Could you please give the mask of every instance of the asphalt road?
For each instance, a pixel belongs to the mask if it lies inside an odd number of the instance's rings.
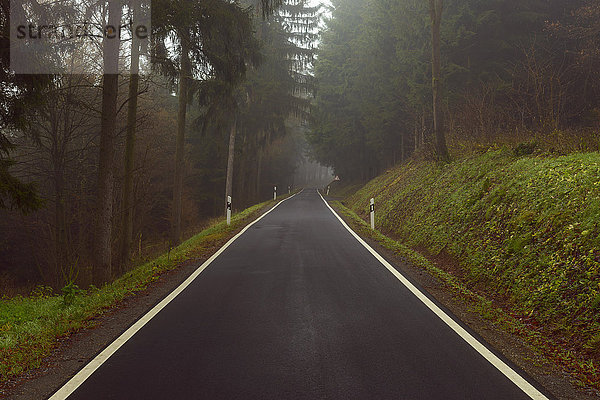
[[[346,230],[314,190],[305,190],[283,203],[243,234],[219,256],[182,292],[109,358],[71,395],[69,399],[460,399],[525,399],[530,398],[420,301]]]

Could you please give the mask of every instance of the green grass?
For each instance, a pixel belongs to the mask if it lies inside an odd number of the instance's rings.
[[[600,159],[599,153],[581,153],[558,157],[528,155],[517,157],[511,149],[505,147],[445,164],[421,161],[413,161],[395,168],[376,178],[346,200],[345,204],[362,218],[367,219],[369,198],[375,197],[377,229],[401,240],[405,247],[423,249],[434,256],[441,253],[459,263],[464,276],[456,277],[458,284],[482,294],[503,305],[509,313],[516,316],[559,346],[572,350],[590,360],[600,358]],[[600,385],[597,373],[593,385]],[[555,357],[565,359],[564,354],[560,352]],[[583,369],[595,371],[593,361],[592,367]]]
[[[163,273],[173,269],[186,260],[194,259],[202,255],[212,254],[215,245],[232,236],[234,232],[257,217],[263,209],[276,203],[272,200],[254,206],[232,216],[232,223],[228,227],[225,221],[217,222],[165,254],[128,272],[113,282],[99,289],[93,287],[71,298],[54,295],[51,288],[40,286],[28,297],[20,296],[0,299],[0,381],[6,380],[23,372],[40,366],[43,358],[47,356],[55,346],[58,338],[85,327],[93,326],[95,318],[110,309],[127,296],[143,290]]]
[[[345,198],[359,190],[363,185],[359,183],[343,183],[340,181],[333,181],[330,185],[330,191],[329,196],[336,198]],[[324,193],[326,193],[326,186],[324,189]]]

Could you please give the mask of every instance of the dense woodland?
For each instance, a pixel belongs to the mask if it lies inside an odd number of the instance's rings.
[[[128,48],[130,74],[90,74],[16,75],[10,69],[9,23],[10,1],[1,0],[0,67],[0,290],[43,282],[58,287],[73,279],[83,285],[104,283],[134,265],[136,259],[168,250],[212,217],[224,214],[226,195],[233,195],[236,210],[271,197],[273,186],[285,189],[310,182],[310,176],[324,174],[319,164],[303,164],[308,158],[330,168],[345,182],[365,181],[413,155],[442,161],[477,148],[509,143],[526,152],[541,146],[550,151],[598,150],[597,130],[600,119],[600,4],[593,0],[332,0],[324,22],[320,23],[322,7],[308,6],[304,0],[255,0],[243,2],[224,0],[152,0],[152,43],[147,50],[134,40],[122,41],[121,49]],[[146,12],[147,5],[117,7],[109,0],[89,11],[109,20]],[[63,64],[63,60],[41,53],[37,62]],[[48,15],[53,10],[42,5],[31,12]],[[138,63],[151,67],[138,74]],[[105,52],[120,52],[106,45]]]
[[[306,119],[313,82],[308,72],[313,58],[319,7],[308,7],[303,0],[267,0],[244,2],[218,0],[196,1],[152,0],[152,48],[143,50],[138,40],[121,40],[121,49],[104,49],[128,54],[129,74],[88,74],[16,75],[11,71],[8,34],[10,2],[2,0],[0,78],[2,91],[0,114],[0,294],[13,294],[41,283],[59,288],[72,280],[82,286],[106,282],[135,265],[136,260],[167,251],[201,227],[209,218],[224,215],[226,194],[233,196],[234,211],[270,198],[276,185],[281,195],[309,176],[294,176],[298,167],[308,161],[305,141]],[[110,0],[89,11],[109,20],[147,12],[148,4],[113,6]],[[68,63],[40,53],[39,63]],[[33,11],[52,14],[59,22],[63,15],[50,7]],[[138,69],[141,63],[151,68]]]
[[[447,158],[439,153],[435,142],[432,86],[439,85],[440,124],[452,156],[490,145],[521,143],[524,150],[540,145],[549,151],[598,150],[597,128],[600,122],[600,4],[594,0],[333,0],[332,13],[321,38],[314,71],[318,84],[317,97],[311,114],[312,128],[308,138],[318,160],[333,167],[344,180],[364,181],[377,175],[416,152],[421,157]],[[441,9],[440,37],[441,74],[432,80],[433,23]]]

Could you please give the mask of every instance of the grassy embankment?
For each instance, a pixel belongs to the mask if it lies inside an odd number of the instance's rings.
[[[44,357],[48,355],[57,343],[57,339],[79,329],[94,326],[95,317],[109,310],[126,297],[146,289],[149,284],[157,280],[161,274],[175,268],[183,262],[208,256],[241,228],[256,218],[267,208],[276,202],[272,200],[254,206],[232,216],[232,225],[227,226],[225,221],[215,222],[206,229],[192,237],[170,252],[139,266],[112,282],[99,289],[93,287],[81,292],[72,287],[63,289],[64,294],[60,296],[53,294],[50,288],[40,286],[28,297],[0,298],[0,382],[33,368],[40,366]]]
[[[581,383],[600,388],[600,154],[588,153],[556,157],[540,155],[516,156],[514,151],[504,148],[444,164],[419,161],[413,161],[397,167],[376,178],[343,202],[349,209],[342,210],[365,235],[371,235],[384,245],[397,251],[415,263],[430,270],[456,289],[472,298],[478,311],[503,327],[524,337],[547,356],[578,375]],[[364,221],[368,218],[368,203],[371,196],[375,198],[377,228],[387,236],[370,232]],[[411,249],[418,250],[430,259],[444,262],[433,263]]]

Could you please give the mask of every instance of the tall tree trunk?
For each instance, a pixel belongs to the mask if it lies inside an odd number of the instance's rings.
[[[94,281],[100,284],[108,281],[112,278],[111,256],[113,188],[114,147],[115,143],[118,85],[118,66],[119,42],[117,38],[105,38],[103,45],[104,69],[103,82],[99,165],[97,193],[96,238]],[[109,25],[119,27],[121,18],[121,5],[119,0],[109,0]]]
[[[403,132],[401,136],[401,162],[404,162],[405,158],[405,138],[406,132]],[[395,162],[394,163],[395,165]]]
[[[66,266],[67,260],[67,238],[66,231],[67,227],[65,205],[65,150],[67,138],[69,136],[70,108],[70,92],[70,87],[67,91],[65,103],[62,109],[62,133],[58,125],[59,116],[53,129],[51,158],[53,169],[53,178],[55,198],[55,233],[54,237],[55,245],[55,267],[52,278],[57,285],[63,284],[62,280],[61,271]],[[70,78],[68,85],[71,85]]]
[[[234,160],[234,168],[237,164],[238,169],[238,173],[234,177],[234,186],[239,197],[237,201],[239,206],[245,206],[245,203],[249,195],[249,180],[244,172],[248,170],[247,166],[248,162],[247,163],[248,156],[242,151],[237,160]],[[247,140],[242,136],[238,140],[242,139],[244,144]]]
[[[414,150],[415,152],[418,150],[419,146],[419,135],[418,124],[416,120],[415,119],[414,132]]]
[[[66,267],[66,233],[66,216],[64,202],[64,178],[62,165],[54,165],[54,175],[55,205],[55,232],[54,237],[56,258],[55,262],[56,262],[53,279],[57,283],[61,283],[60,269]]]
[[[427,130],[426,123],[426,110],[424,105],[423,107],[421,117],[421,142],[421,146],[422,146],[426,144],[426,134]]]
[[[234,116],[230,130],[229,141],[227,166],[226,179],[225,207],[225,212],[227,212],[227,200],[228,196],[232,196],[233,178],[234,160],[236,132],[236,120]]]
[[[259,145],[257,152],[257,170],[255,175],[256,177],[256,182],[255,191],[256,195],[254,201],[255,202],[259,202],[262,200],[261,195],[261,179],[262,165],[263,151],[262,146]]]
[[[430,13],[432,25],[432,78],[433,100],[433,110],[435,141],[435,148],[438,159],[444,160],[448,160],[448,152],[445,137],[443,115],[441,91],[441,35],[440,31],[442,18],[443,6],[443,0],[429,0],[430,8]]]
[[[183,184],[184,162],[184,151],[188,87],[188,80],[191,74],[191,70],[189,56],[189,35],[180,32],[181,50],[181,60],[179,82],[178,117],[177,126],[176,148],[175,161],[175,171],[173,195],[171,238],[171,246],[179,244],[181,239],[181,225],[182,203]]]
[[[133,179],[134,157],[135,140],[137,113],[139,78],[139,62],[140,44],[138,36],[132,33],[130,74],[129,89],[129,98],[127,120],[127,128],[125,148],[125,170],[123,188],[123,209],[121,225],[122,227],[122,233],[120,253],[120,258],[121,272],[125,272],[124,271],[130,258],[130,250],[133,231]],[[133,21],[139,16],[139,2],[134,2]]]

